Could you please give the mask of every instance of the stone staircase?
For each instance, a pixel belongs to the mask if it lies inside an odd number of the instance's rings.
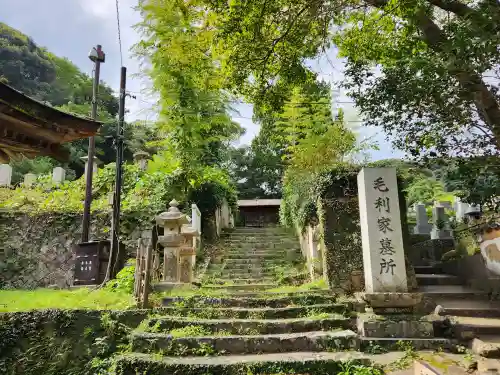
[[[301,257],[299,244],[295,236],[289,233],[282,228],[278,227],[250,228],[242,227],[223,234],[221,247],[225,250],[210,264],[204,278],[204,287],[214,289],[243,290],[247,291],[268,289],[276,287],[277,278],[285,272],[291,269],[293,264],[303,264]]]
[[[341,302],[334,296],[322,290],[306,293],[279,294],[275,293],[262,293],[257,297],[227,295],[223,297],[198,296],[189,298],[169,297],[163,300],[165,307],[146,320],[129,336],[132,353],[121,355],[116,361],[116,374],[127,374],[150,373],[159,375],[164,374],[272,374],[276,373],[327,374],[338,372],[342,363],[354,360],[366,364],[367,357],[357,351],[359,345],[355,331],[355,319],[351,314],[355,307],[353,303],[345,300]]]
[[[299,246],[295,238],[280,228],[239,228],[223,236],[225,251],[217,256],[205,275],[205,282],[197,295],[189,297],[164,297],[162,308],[154,311],[130,335],[129,352],[116,357],[114,372],[119,375],[153,374],[157,375],[178,374],[192,375],[197,374],[243,375],[252,374],[332,374],[340,372],[346,364],[379,364],[396,351],[409,346],[415,349],[439,349],[456,350],[456,344],[471,343],[473,349],[484,356],[500,357],[500,314],[500,306],[489,301],[487,294],[463,287],[454,276],[444,275],[438,265],[420,265],[415,268],[421,291],[439,304],[435,315],[389,316],[372,315],[356,298],[337,297],[328,289],[296,290],[292,292],[276,289],[278,281],[292,264],[300,265],[301,261]],[[382,349],[394,352],[384,354],[368,354]]]
[[[278,287],[277,280],[296,264],[300,267],[302,261],[298,242],[295,237],[279,228],[238,228],[223,236],[224,252],[209,266],[199,295],[191,297],[167,297],[163,299],[163,308],[145,321],[129,336],[132,353],[122,355],[117,359],[116,374],[150,373],[155,374],[273,374],[277,373],[316,374],[337,373],[345,361],[356,361],[367,364],[368,358],[358,351],[359,343],[356,331],[355,302],[345,299],[341,301],[328,290],[323,289],[291,292],[271,291],[265,290]]]
[[[432,264],[434,265],[415,266],[420,291],[434,300],[437,305],[435,313],[440,316],[448,329],[447,334],[460,342],[469,344],[474,353],[491,358],[500,358],[500,300],[492,300],[490,293],[462,285],[458,277],[443,273],[439,263]]]

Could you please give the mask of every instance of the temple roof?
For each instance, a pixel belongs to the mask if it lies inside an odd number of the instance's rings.
[[[69,150],[61,146],[61,144],[92,136],[96,134],[102,123],[88,119],[75,116],[55,109],[27,96],[0,81],[0,162],[4,163],[19,155],[30,157],[41,155],[50,156],[65,162],[69,157]]]

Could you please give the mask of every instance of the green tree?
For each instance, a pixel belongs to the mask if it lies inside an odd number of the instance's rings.
[[[431,0],[412,2],[400,0],[359,0],[355,2],[290,0],[270,3],[265,0],[248,2],[240,1],[206,0],[217,20],[216,24],[229,85],[261,104],[280,105],[288,87],[309,80],[312,74],[306,66],[307,60],[325,52],[334,42],[339,48],[340,54],[347,59],[346,86],[370,125],[381,125],[393,138],[397,146],[419,156],[428,153],[446,154],[449,150],[457,154],[484,152],[498,152],[500,141],[500,103],[497,85],[486,80],[484,74],[496,74],[500,53],[500,6],[498,1],[481,0],[476,2]],[[380,74],[375,74],[374,67],[379,67]]]
[[[160,95],[161,118],[159,124],[159,129],[164,137],[163,147],[173,149],[175,156],[179,161],[186,187],[201,174],[200,169],[206,166],[221,167],[225,161],[230,142],[238,138],[243,132],[241,126],[231,120],[227,95],[222,91],[222,78],[217,57],[211,50],[214,31],[204,9],[198,1],[170,1],[162,0],[154,2],[144,2],[139,6],[145,20],[138,26],[144,38],[136,47],[136,51],[148,67],[147,71],[152,79],[154,88]]]

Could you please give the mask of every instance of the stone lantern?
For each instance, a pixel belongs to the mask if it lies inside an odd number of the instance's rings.
[[[150,159],[150,154],[146,152],[142,151],[141,151],[134,153],[133,157],[135,162],[139,165],[140,170],[145,171],[147,167],[148,161],[149,157]]]
[[[181,229],[181,233],[184,240],[181,246],[179,254],[179,265],[180,281],[184,283],[191,283],[193,280],[193,270],[195,265],[196,251],[193,239],[199,236],[200,234],[196,228],[192,227],[192,223],[182,225]]]
[[[174,198],[169,204],[170,205],[169,210],[160,214],[156,217],[156,223],[164,228],[164,235],[158,237],[158,241],[164,248],[164,256],[163,281],[177,283],[180,281],[179,260],[179,253],[180,247],[183,241],[183,237],[181,234],[181,227],[188,222],[187,216],[179,211],[177,202]]]

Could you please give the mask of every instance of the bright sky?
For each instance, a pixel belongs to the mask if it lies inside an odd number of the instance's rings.
[[[32,37],[35,42],[56,54],[68,58],[90,75],[92,70],[92,64],[87,56],[90,49],[97,44],[101,44],[106,54],[106,62],[101,69],[101,79],[105,81],[114,89],[118,91],[121,65],[117,29],[116,6],[114,0],[46,0],[42,1],[26,0],[0,0],[0,21],[9,25]],[[140,72],[139,62],[130,54],[130,48],[139,40],[139,36],[132,27],[140,21],[140,15],[133,8],[138,0],[120,0],[120,14],[123,55],[123,64],[128,68],[127,90],[135,95],[138,99],[127,98],[127,120],[155,118],[155,111],[153,107],[154,100],[143,91],[148,84],[147,79],[133,76]],[[385,141],[385,135],[378,129],[371,129],[363,126],[350,100],[341,92],[337,92],[335,100],[346,113],[349,125],[357,128],[361,138],[372,137],[379,143],[380,151],[372,151],[371,155],[373,160],[395,157],[402,157],[402,153],[393,151],[389,143]],[[324,79],[334,84],[342,79],[343,62],[335,57],[335,51],[332,49],[328,59],[324,57],[311,63],[312,68]],[[259,127],[252,122],[252,105],[243,104],[236,107],[238,114],[234,114],[234,120],[242,124],[247,130],[240,143],[248,144],[258,132]]]

